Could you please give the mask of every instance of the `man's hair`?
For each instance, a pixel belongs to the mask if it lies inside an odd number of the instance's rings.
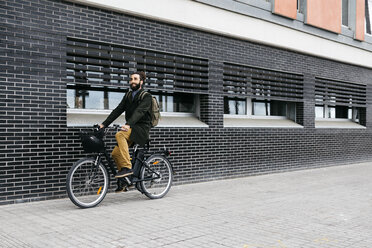
[[[146,76],[146,75],[144,71],[138,71],[133,73],[130,75],[137,74],[140,76],[140,81],[143,81],[145,84]]]

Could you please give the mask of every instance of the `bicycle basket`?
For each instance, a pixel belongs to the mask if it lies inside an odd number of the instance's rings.
[[[95,134],[89,133],[81,133],[80,136],[82,143],[84,151],[88,153],[99,152],[103,152],[104,148],[104,143],[102,139],[98,138]]]

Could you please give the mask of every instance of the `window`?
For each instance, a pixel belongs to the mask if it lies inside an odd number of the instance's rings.
[[[365,0],[365,21],[366,19],[365,26],[365,32],[370,35],[371,35],[371,28],[372,6],[372,0]]]
[[[233,98],[225,97],[224,100],[224,113],[226,114],[243,115],[247,115],[246,106],[247,105],[246,100],[237,98]]]
[[[67,90],[67,107],[73,109],[88,109],[103,110],[107,109],[111,110],[117,107],[123,98],[126,92],[127,91],[115,91],[112,89],[102,88],[69,86]],[[167,93],[151,92],[157,99],[159,103],[160,111],[162,112],[177,113],[175,112],[190,113],[195,113],[197,103],[196,98],[193,94],[181,93]]]
[[[283,101],[279,101],[271,100],[273,101],[267,100],[253,100],[252,103],[252,115],[263,116],[282,116],[290,118],[290,115],[289,117],[291,111],[295,111],[295,103],[292,103]]]
[[[359,108],[353,107],[342,106],[322,105],[321,106],[317,105],[316,104],[315,110],[315,114],[316,118],[320,118],[339,119],[348,119],[353,121],[359,123]]]
[[[320,78],[316,78],[315,89],[315,117],[318,119],[347,119],[360,124],[360,112],[366,108],[366,86],[361,84],[352,83],[335,80]]]
[[[208,94],[208,60],[199,58],[144,49],[94,41],[72,38],[67,38],[67,60],[66,67],[68,86],[67,93],[68,123],[70,115],[76,115],[71,119],[82,124],[83,114],[101,116],[106,115],[120,103],[129,86],[129,75],[133,72],[139,70],[145,71],[147,78],[145,84],[145,89],[158,99],[161,111],[167,116],[168,120],[172,118],[172,124],[177,120],[180,127],[185,121],[197,126],[206,125],[197,120],[199,109],[199,95]],[[96,117],[90,116],[90,123]],[[88,111],[92,109],[102,111]]]
[[[245,99],[247,100],[242,99],[225,97],[224,100],[224,114],[234,115],[265,116],[279,116],[286,117],[289,119],[295,120],[295,103],[286,102],[284,101],[267,100]],[[251,108],[247,108],[248,105]]]
[[[106,108],[109,109],[114,109],[121,101],[125,93],[123,92],[117,92],[109,91],[108,91],[106,96],[105,94],[105,101],[108,103]]]
[[[348,16],[349,8],[349,0],[342,0],[342,25],[347,26],[349,26]]]
[[[196,96],[191,94],[179,93],[170,94],[164,93],[152,93],[152,95],[156,97],[158,101],[161,113],[162,112],[176,112],[191,113],[195,113],[197,103]]]
[[[273,120],[274,118],[281,119],[287,119],[296,122],[296,104],[302,101],[303,97],[303,77],[302,75],[253,67],[228,63],[224,63],[224,108],[224,114],[230,116],[229,119],[233,116],[245,116],[249,118],[269,118]]]
[[[67,100],[68,108],[87,109],[104,109],[104,92],[102,91],[96,90],[78,89],[74,90],[72,89],[68,89],[67,92]]]

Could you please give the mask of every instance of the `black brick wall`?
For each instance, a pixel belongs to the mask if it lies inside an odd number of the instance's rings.
[[[155,128],[150,132],[155,148],[166,146],[174,153],[171,159],[177,173],[175,181],[179,184],[306,168],[311,168],[370,160],[372,144],[371,140],[372,116],[371,85],[372,71],[368,69],[230,38],[112,12],[61,1],[34,0],[28,1],[9,0],[0,2],[0,146],[0,204],[65,197],[65,177],[73,162],[84,156],[78,138],[79,128],[67,128],[66,123],[66,37],[74,37],[205,58],[209,60],[209,94],[201,96],[200,103],[201,120],[208,124],[210,128]],[[223,128],[222,62],[237,63],[304,74],[304,103],[297,106],[297,118],[303,129]],[[367,129],[314,129],[314,84],[315,76],[367,84],[368,102],[365,121]],[[112,148],[114,143],[111,138],[109,143]]]

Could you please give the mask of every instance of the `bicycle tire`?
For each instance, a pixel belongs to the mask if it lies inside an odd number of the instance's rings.
[[[158,199],[163,197],[167,194],[171,187],[173,179],[173,174],[171,165],[168,159],[162,155],[154,154],[149,157],[146,161],[147,165],[154,171],[150,171],[147,166],[142,166],[140,174],[141,184],[141,188],[144,194],[151,199]],[[160,177],[156,176],[158,172]],[[150,178],[152,180],[146,180]]]
[[[67,176],[66,185],[66,189],[69,197],[72,202],[77,206],[81,208],[89,208],[97,206],[104,198],[107,194],[110,183],[110,179],[107,170],[101,162],[98,166],[98,171],[94,173],[95,168],[97,168],[94,164],[95,160],[92,158],[83,158],[78,161],[71,167]]]
[[[143,194],[144,193],[141,186],[141,182],[136,182],[135,185],[136,189],[141,193]]]

